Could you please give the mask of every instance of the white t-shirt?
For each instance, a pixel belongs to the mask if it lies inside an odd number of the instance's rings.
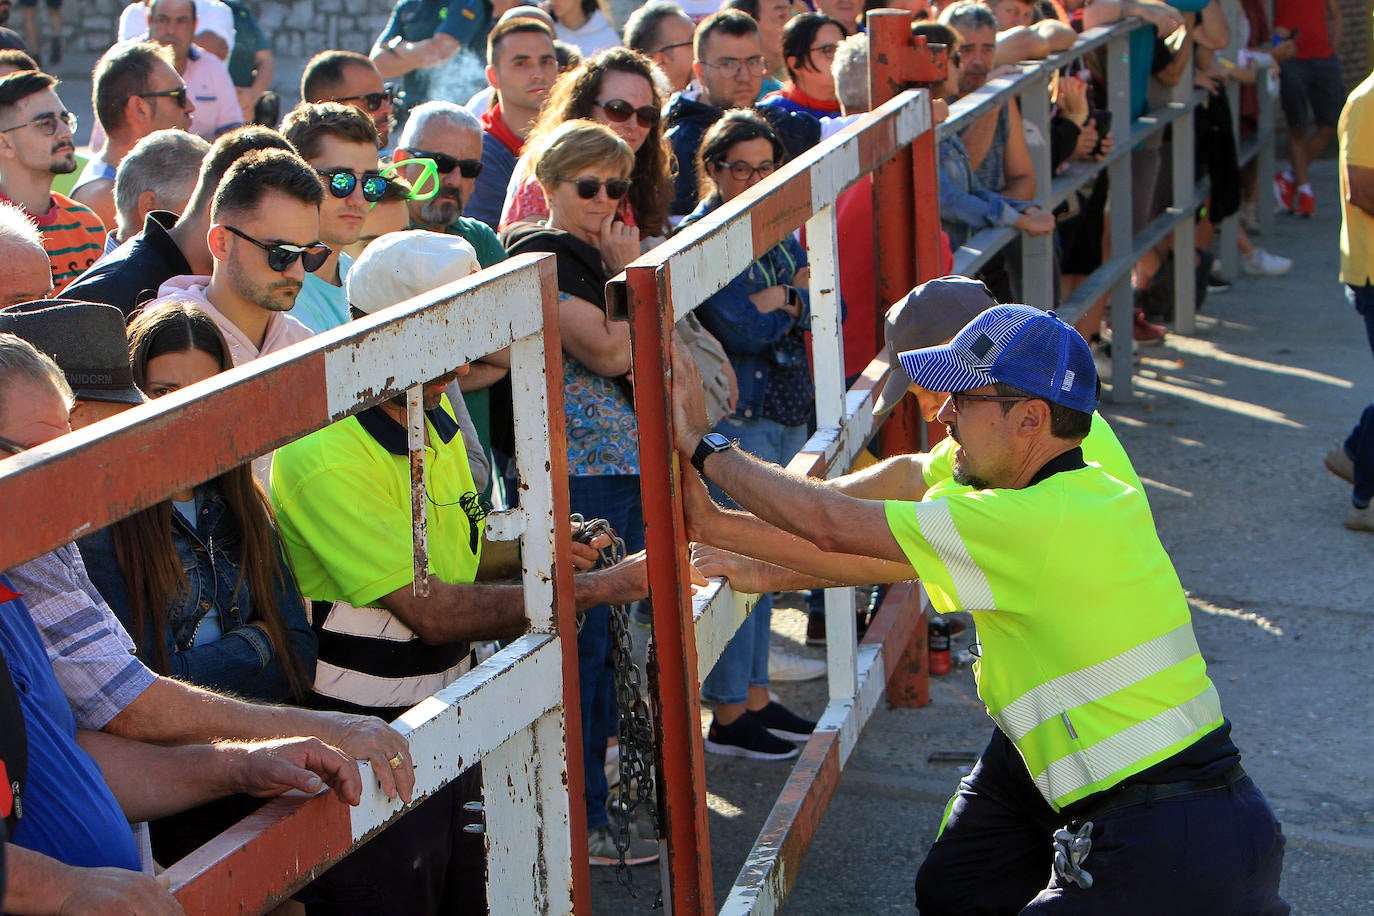
[[[560,23],[555,23],[555,34],[557,39],[577,46],[584,57],[590,57],[602,51],[622,45],[621,37],[598,8],[590,16],[583,26],[577,29],[571,29]]]
[[[196,32],[209,31],[222,37],[227,43],[229,52],[232,53],[235,41],[235,29],[232,9],[220,0],[194,0],[197,19]],[[147,6],[142,2],[134,2],[125,7],[120,15],[118,41],[142,40],[148,33]]]

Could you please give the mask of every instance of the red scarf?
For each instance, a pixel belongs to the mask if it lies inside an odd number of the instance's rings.
[[[836,99],[824,99],[812,97],[800,91],[795,84],[789,81],[777,93],[783,97],[809,110],[837,114],[841,111],[839,103]]]
[[[513,132],[501,116],[501,107],[499,102],[492,105],[480,118],[484,130],[499,141],[517,157],[521,155],[525,141]]]

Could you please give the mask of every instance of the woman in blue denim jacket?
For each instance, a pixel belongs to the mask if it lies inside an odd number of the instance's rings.
[[[139,657],[155,671],[215,690],[265,702],[300,702],[314,678],[318,644],[276,532],[267,500],[246,464],[77,542],[92,580],[133,638]],[[154,398],[232,368],[229,350],[211,317],[191,303],[170,302],[139,314],[128,329],[135,383]],[[155,858],[165,863],[175,861],[262,804],[246,796],[233,796],[151,824]]]
[[[154,670],[209,688],[267,702],[301,700],[313,677],[318,645],[291,572],[287,566],[265,497],[244,465],[78,542],[93,582],[134,639],[140,657]],[[139,314],[129,329],[135,381],[154,398],[231,368],[230,356],[211,318],[190,303],[171,303]]]
[[[720,341],[738,377],[739,397],[733,412],[716,429],[759,458],[785,465],[805,444],[814,418],[814,390],[803,333],[810,326],[807,253],[791,234],[695,309],[700,322]],[[753,612],[737,632],[702,685],[702,694],[716,705],[705,748],[714,753],[760,759],[788,759],[799,754],[792,741],[806,741],[815,726],[770,698],[768,670],[771,611],[770,596],[761,596]],[[682,225],[700,219],[770,174],[785,159],[785,148],[766,120],[751,110],[730,110],[707,131],[697,155],[702,202]]]

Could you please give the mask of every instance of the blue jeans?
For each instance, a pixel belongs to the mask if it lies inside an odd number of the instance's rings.
[[[618,721],[610,657],[609,606],[601,605],[586,610],[583,625],[578,634],[578,664],[587,818],[589,829],[609,824],[606,803],[609,793],[604,767],[608,739],[616,734]],[[588,519],[605,518],[625,542],[628,553],[638,551],[645,545],[639,476],[634,474],[569,478],[570,509]]]
[[[1374,496],[1374,403],[1363,411],[1360,419],[1344,443],[1344,449],[1354,463],[1355,482],[1352,493],[1352,503],[1361,507],[1368,505]],[[1346,285],[1345,291],[1347,300],[1363,318],[1371,350],[1374,351],[1374,284],[1368,284],[1358,287]]]
[[[736,633],[702,684],[702,695],[716,704],[745,703],[750,685],[763,687],[769,684],[768,668],[772,597],[763,594],[748,618]],[[785,426],[767,419],[744,420],[729,418],[719,424],[716,431],[738,441],[741,449],[762,459],[784,465],[804,446],[808,436],[806,425]],[[710,488],[713,497],[727,506],[737,505],[713,484]]]

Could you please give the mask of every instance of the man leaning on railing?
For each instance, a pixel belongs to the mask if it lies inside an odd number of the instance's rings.
[[[140,853],[128,823],[165,816],[238,791],[265,797],[296,789],[314,794],[327,782],[343,800],[356,805],[364,788],[353,760],[315,738],[275,738],[314,730],[344,744],[342,724],[365,725],[366,719],[254,707],[151,674],[131,654],[132,644],[89,583],[73,545],[16,569],[27,576],[0,576],[0,649],[17,686],[27,740],[27,776],[12,804],[18,819],[13,842],[6,849],[8,878],[1,907],[7,913],[105,912],[114,904],[136,913],[181,913],[167,889],[141,871]],[[14,454],[66,433],[73,392],[58,365],[17,336],[0,333],[0,442]],[[94,347],[96,353],[124,354],[122,317],[110,306],[89,306],[108,313],[109,347]],[[106,367],[116,384],[103,393],[137,398],[125,358],[123,380],[117,364]],[[405,740],[375,719],[372,728],[358,728],[359,735],[378,745],[373,729],[388,732],[394,740],[377,754],[399,753]],[[234,734],[274,740],[238,744],[220,737]],[[119,733],[183,746],[165,747],[121,737]],[[78,340],[87,323],[74,320],[68,338]],[[67,587],[65,595],[46,591],[54,583]],[[396,780],[383,764],[389,794]],[[402,791],[408,795],[413,776],[406,773]]]

